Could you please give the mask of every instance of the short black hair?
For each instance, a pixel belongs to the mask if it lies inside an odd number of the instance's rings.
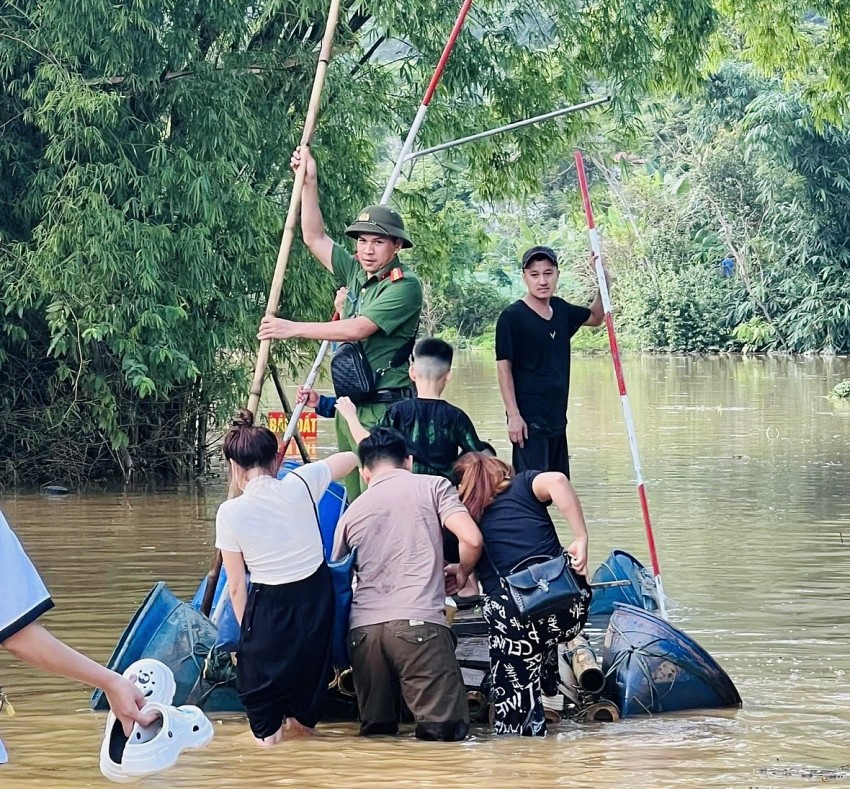
[[[406,439],[400,432],[391,427],[378,426],[371,430],[369,436],[361,441],[358,446],[358,456],[363,467],[372,468],[379,462],[388,461],[401,468],[410,453]]]
[[[427,337],[419,340],[415,345],[413,351],[413,356],[415,360],[421,357],[434,359],[444,364],[450,369],[453,359],[453,349],[450,344],[438,338]]]

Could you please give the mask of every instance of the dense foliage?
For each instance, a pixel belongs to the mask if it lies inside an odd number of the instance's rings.
[[[289,153],[300,136],[327,0],[264,0],[260,2],[0,0],[0,483],[53,479],[174,478],[205,467],[209,426],[242,399],[290,189]],[[844,0],[821,4],[643,0],[477,0],[430,111],[420,142],[427,146],[604,93],[616,97],[607,113],[585,113],[480,143],[417,165],[396,195],[418,243],[410,258],[427,284],[426,329],[474,335],[485,331],[517,286],[517,254],[530,243],[552,243],[574,264],[562,276],[564,291],[580,301],[592,292],[569,152],[578,141],[591,153],[595,200],[617,282],[615,294],[626,339],[645,347],[684,350],[731,347],[848,351],[848,140],[843,128],[850,88],[850,13]],[[407,0],[345,1],[313,151],[319,160],[323,211],[334,236],[361,205],[376,199],[458,10],[454,4]],[[331,281],[296,243],[280,309],[284,315],[314,320],[330,313]],[[720,277],[719,260],[735,256],[734,276]],[[274,350],[292,364],[297,345]]]
[[[246,390],[245,367],[275,255],[290,179],[286,163],[300,132],[327,7],[325,0],[270,0],[258,3],[222,2],[18,0],[0,3],[0,277],[3,311],[0,339],[0,475],[4,481],[142,475],[168,478],[202,466],[210,416],[232,407]],[[451,60],[421,139],[426,144],[569,102],[602,88],[617,92],[625,109],[647,91],[697,83],[700,56],[716,17],[708,2],[654,1],[650,13],[634,0],[577,4],[551,0],[480,0]],[[455,16],[454,4],[411,0],[347,1],[343,11],[314,149],[321,166],[323,209],[334,234],[360,205],[375,198],[376,141],[405,133]],[[587,128],[587,117],[476,148],[469,156],[469,177],[480,194],[491,198],[532,189],[540,169]],[[325,315],[330,309],[330,282],[298,253],[289,272],[281,310],[300,319]],[[451,258],[445,243],[433,245],[432,266]]]

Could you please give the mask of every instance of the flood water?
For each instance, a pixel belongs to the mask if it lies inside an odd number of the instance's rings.
[[[356,737],[355,724],[322,726],[322,736],[263,752],[253,745],[243,716],[215,715],[216,740],[205,752],[185,755],[175,769],[141,784],[152,787],[446,787],[763,787],[850,786],[850,408],[824,398],[833,385],[850,374],[850,360],[796,360],[647,356],[624,360],[672,621],[696,638],[730,674],[745,701],[742,710],[629,719],[610,724],[559,724],[544,741],[494,740],[482,727],[464,744],[427,744],[405,737],[365,741]],[[45,577],[58,607],[43,619],[57,635],[97,659],[106,660],[129,618],[154,582],[165,578],[178,595],[190,596],[206,569],[212,544],[215,508],[225,494],[222,480],[211,480],[206,488],[158,493],[96,493],[51,500],[35,494],[5,494],[0,505]],[[0,679],[17,707],[16,718],[0,717],[0,729],[12,762],[0,770],[0,788],[105,786],[96,763],[105,715],[89,712],[86,689],[18,665],[4,653],[0,658]],[[573,477],[589,523],[591,567],[618,546],[648,561],[621,412],[608,357],[575,358],[569,422]],[[509,457],[493,362],[485,354],[460,358],[446,397],[470,412],[483,436]],[[323,423],[318,442],[320,456],[332,447],[331,423]]]

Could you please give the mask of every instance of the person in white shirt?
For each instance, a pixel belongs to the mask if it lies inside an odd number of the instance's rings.
[[[157,717],[154,713],[140,713],[145,704],[144,696],[133,682],[95,662],[60,641],[38,623],[37,619],[54,605],[50,595],[42,580],[4,516],[0,512],[0,645],[19,660],[48,672],[103,689],[112,710],[122,725],[125,733],[128,737],[135,722],[148,726]],[[5,748],[0,740],[0,765],[7,761]],[[0,695],[0,708],[5,703]]]
[[[354,452],[341,452],[291,472],[282,479],[276,479],[277,438],[269,429],[253,426],[253,414],[246,410],[240,412],[224,440],[224,454],[242,495],[221,503],[216,517],[216,545],[221,551],[235,614],[241,626],[237,658],[237,690],[246,709],[251,730],[259,744],[276,745],[289,735],[312,733],[319,718],[320,708],[331,673],[331,645],[333,629],[334,595],[330,570],[325,563],[316,507],[332,480],[343,478],[358,466]],[[251,590],[247,589],[246,566],[251,578]]]

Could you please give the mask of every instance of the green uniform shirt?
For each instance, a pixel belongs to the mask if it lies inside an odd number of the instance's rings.
[[[378,389],[407,387],[411,385],[408,373],[408,359],[395,367],[389,367],[393,358],[404,345],[414,339],[418,329],[423,301],[421,281],[395,257],[377,274],[367,275],[356,258],[335,242],[332,255],[333,273],[339,285],[347,286],[349,292],[342,318],[366,317],[377,325],[378,329],[374,334],[362,341],[365,356],[376,377]],[[400,269],[402,277],[398,278],[389,275],[393,269]]]

